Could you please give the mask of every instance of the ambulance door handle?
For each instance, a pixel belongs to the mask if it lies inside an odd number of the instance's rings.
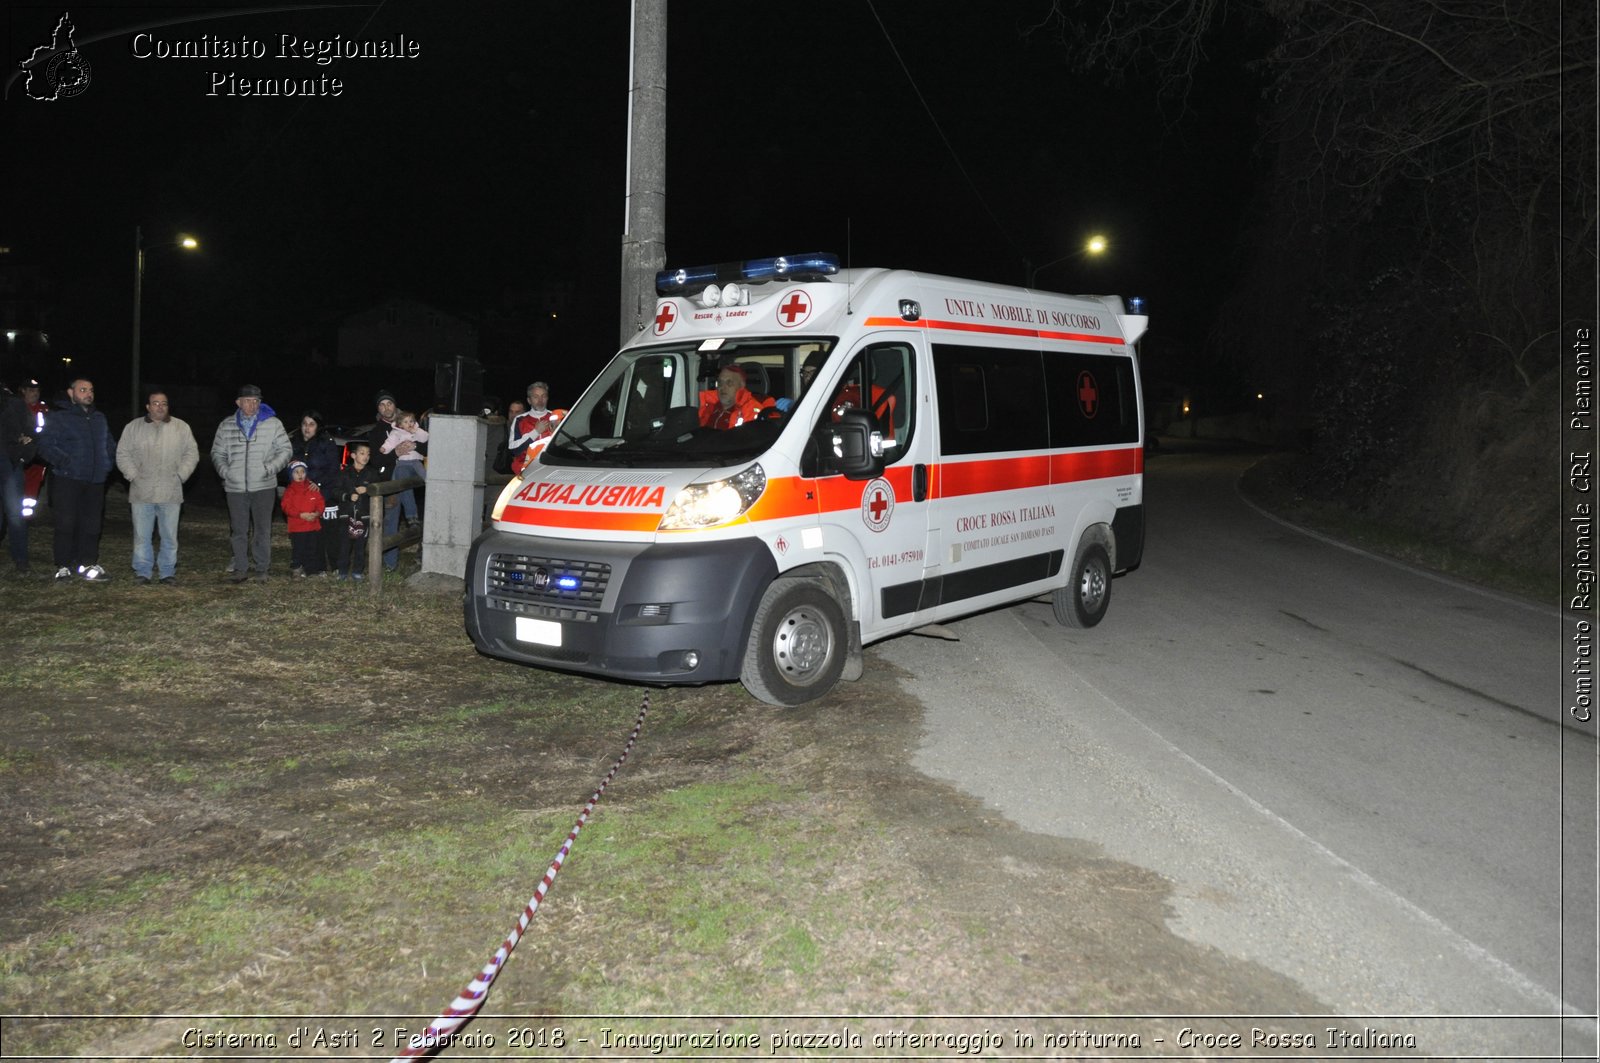
[[[913,480],[913,501],[918,502],[926,501],[928,493],[928,468],[926,464],[919,463],[914,465]]]

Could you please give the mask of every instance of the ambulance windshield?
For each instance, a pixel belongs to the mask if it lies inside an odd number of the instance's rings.
[[[826,359],[834,341],[809,337],[802,342],[784,338],[727,341],[711,350],[712,344],[672,345],[626,350],[618,354],[562,421],[559,430],[539,460],[546,464],[569,466],[664,466],[729,465],[759,457],[778,438],[812,371]]]

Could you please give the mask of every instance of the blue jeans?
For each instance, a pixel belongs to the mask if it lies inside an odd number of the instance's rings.
[[[398,532],[400,518],[403,512],[409,521],[417,518],[417,505],[414,491],[407,490],[387,500],[384,523],[385,536],[392,536]],[[426,479],[425,467],[422,462],[408,461],[397,461],[390,479],[397,480]],[[386,569],[392,571],[398,567],[399,549],[395,548],[384,551],[383,562]]]
[[[421,461],[397,461],[392,477],[395,480],[426,479],[426,468]],[[419,514],[414,491],[407,490],[397,495],[399,512],[408,520],[415,520]]]
[[[177,535],[181,503],[132,503],[133,548],[132,566],[137,577],[152,578],[152,530],[159,530],[160,547],[157,563],[159,579],[174,576],[177,553]]]
[[[0,528],[4,531],[12,560],[19,570],[26,570],[28,566],[28,525],[23,509],[24,483],[24,465],[6,460],[6,469],[0,472]]]

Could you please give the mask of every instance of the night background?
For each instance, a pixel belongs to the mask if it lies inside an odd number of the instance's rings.
[[[1038,288],[1145,296],[1152,316],[1144,366],[1152,423],[1177,435],[1199,417],[1232,418],[1244,437],[1306,448],[1317,484],[1361,498],[1444,482],[1436,510],[1415,514],[1492,549],[1519,529],[1461,527],[1485,476],[1554,443],[1559,328],[1594,314],[1594,13],[1589,3],[1165,4],[1140,1],[967,3],[851,0],[796,7],[696,0],[669,8],[666,250],[672,266],[819,249],[850,259],[1020,285],[1035,268]],[[490,394],[515,398],[533,378],[550,380],[556,406],[569,404],[617,346],[630,13],[625,3],[389,3],[321,8],[68,7],[91,81],[81,94],[48,102],[28,98],[17,66],[49,39],[64,8],[14,5],[7,14],[6,209],[0,223],[6,382],[34,374],[51,396],[76,374],[90,375],[115,426],[128,416],[136,225],[146,243],[141,368],[205,439],[243,381],[258,383],[281,415],[317,406],[334,422],[368,421],[379,386],[413,409],[434,401],[431,354],[341,341],[341,327],[425,321],[472,344]],[[416,41],[415,59],[277,60],[278,36]],[[342,78],[341,96],[209,96],[212,70],[256,78]],[[247,37],[267,43],[268,59],[135,58],[133,34],[166,43]],[[1078,251],[1097,232],[1110,242],[1103,257]],[[201,241],[194,254],[172,245],[181,233]]]

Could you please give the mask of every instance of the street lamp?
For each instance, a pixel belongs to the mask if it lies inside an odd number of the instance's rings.
[[[1070,260],[1086,256],[1091,257],[1099,256],[1107,250],[1108,242],[1103,235],[1095,234],[1088,239],[1083,247],[1078,250],[1036,267],[1025,261],[1027,268],[1027,287],[1033,288],[1038,273],[1048,268]]]
[[[135,231],[135,247],[136,251],[131,360],[131,378],[130,415],[135,418],[139,416],[140,400],[142,293],[142,284],[146,249],[142,241],[142,229],[136,224]],[[180,234],[177,239],[163,244],[153,245],[153,249],[171,246],[177,246],[190,251],[198,249],[198,240],[192,236]]]

